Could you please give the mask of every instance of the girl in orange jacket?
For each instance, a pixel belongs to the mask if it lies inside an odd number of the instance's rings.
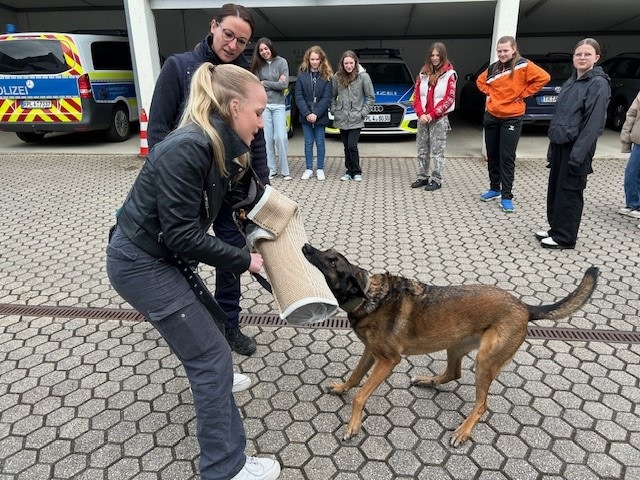
[[[514,212],[512,188],[514,178],[516,150],[522,128],[522,120],[526,107],[524,99],[538,92],[551,78],[546,71],[529,60],[520,56],[515,39],[509,35],[498,39],[497,48],[498,61],[490,65],[476,80],[477,87],[487,96],[486,110],[483,122],[488,162],[488,168],[490,185],[488,190],[479,196],[485,202],[500,199],[502,210],[507,213]]]

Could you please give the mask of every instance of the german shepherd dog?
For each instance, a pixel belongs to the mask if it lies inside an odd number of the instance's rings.
[[[411,385],[424,386],[436,386],[460,378],[462,357],[476,348],[476,402],[468,417],[454,432],[450,442],[453,447],[458,447],[470,438],[473,428],[487,409],[487,395],[492,382],[509,362],[525,339],[528,321],[543,319],[557,320],[572,315],[588,301],[596,286],[598,274],[597,267],[588,267],[579,286],[565,298],[551,305],[532,306],[524,303],[503,289],[488,285],[433,286],[388,273],[372,274],[350,263],[344,256],[332,249],[321,251],[306,243],[302,249],[307,260],[322,272],[330,289],[343,310],[347,312],[350,324],[365,347],[359,362],[346,382],[333,384],[326,389],[332,394],[342,394],[359,384],[373,366],[371,373],[353,400],[352,413],[342,440],[348,440],[360,431],[364,405],[369,397],[390,374],[403,355],[427,354],[447,349],[447,366],[445,372],[436,376],[419,376],[411,379]]]

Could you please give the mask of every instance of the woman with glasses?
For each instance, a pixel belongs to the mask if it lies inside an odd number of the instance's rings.
[[[285,91],[289,84],[289,70],[287,60],[279,55],[270,39],[264,37],[259,39],[254,50],[251,65],[251,70],[261,81],[267,93],[268,98],[267,107],[264,113],[264,133],[267,150],[267,163],[269,170],[269,178],[274,178],[277,174],[279,163],[281,176],[286,180],[291,180],[287,158],[288,142],[286,123]]]
[[[210,32],[196,48],[187,52],[170,56],[164,64],[155,86],[149,114],[148,133],[149,149],[164,138],[177,126],[187,97],[192,74],[201,64],[207,62],[217,65],[230,63],[249,69],[249,63],[243,54],[250,41],[254,27],[254,21],[248,9],[241,5],[228,3],[222,6],[210,25]],[[215,299],[227,314],[226,337],[231,348],[236,352],[243,355],[250,355],[256,351],[256,342],[242,333],[239,327],[240,303],[240,277],[219,267],[216,271],[215,286]],[[213,227],[216,235],[226,242],[236,246],[243,246],[245,242],[244,238],[237,228],[233,220],[231,208],[224,206]],[[266,149],[262,128],[251,145],[251,166],[263,183],[269,184]],[[249,381],[248,377],[236,375],[234,382],[239,385],[245,384]]]
[[[574,249],[577,240],[584,203],[583,193],[587,184],[587,176],[593,172],[592,163],[598,137],[602,134],[605,126],[607,109],[611,94],[610,80],[601,67],[595,65],[600,58],[601,50],[597,41],[591,37],[579,41],[574,50],[573,61],[574,71],[570,78],[565,81],[557,98],[555,109],[548,131],[550,142],[547,155],[549,174],[547,197],[547,217],[549,229],[534,233],[543,248],[558,249]]]
[[[504,36],[498,40],[496,49],[498,60],[489,66],[476,80],[477,88],[487,96],[486,110],[483,123],[488,161],[489,189],[479,196],[482,201],[500,200],[500,206],[505,213],[515,212],[512,190],[515,173],[515,164],[516,150],[522,129],[522,118],[526,110],[525,99],[537,92],[550,81],[550,75],[543,69],[519,54],[515,38],[511,36]]]

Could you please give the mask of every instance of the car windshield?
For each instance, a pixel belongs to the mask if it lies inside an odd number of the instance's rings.
[[[361,64],[365,69],[371,78],[373,84],[382,84],[386,83],[391,84],[412,84],[413,80],[409,71],[405,64],[401,63],[375,63],[361,62]]]
[[[8,40],[0,42],[0,73],[9,74],[28,74],[32,73],[45,74],[54,74],[64,72],[69,68],[65,63],[61,42],[57,40],[35,39],[27,40]]]

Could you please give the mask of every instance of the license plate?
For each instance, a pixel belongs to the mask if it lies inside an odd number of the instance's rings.
[[[371,114],[366,116],[365,121],[365,122],[372,123],[379,123],[390,122],[391,118],[391,114]]]
[[[541,100],[543,104],[544,103],[556,103],[557,99],[557,95],[544,95]]]
[[[51,108],[52,104],[52,100],[23,100],[21,103],[22,108],[32,109],[33,108]]]

